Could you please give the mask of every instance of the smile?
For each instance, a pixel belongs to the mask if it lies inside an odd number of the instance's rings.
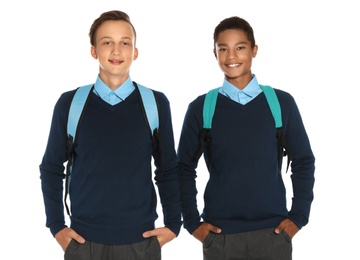
[[[235,64],[227,64],[226,66],[230,67],[231,68],[237,67],[241,65],[238,63]]]

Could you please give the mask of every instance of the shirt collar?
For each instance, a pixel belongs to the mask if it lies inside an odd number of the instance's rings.
[[[257,96],[258,94],[262,92],[262,91],[258,83],[256,76],[253,73],[252,75],[252,79],[243,90],[241,90],[236,87],[227,80],[225,78],[223,82],[222,90],[228,97],[232,98],[237,96],[239,92],[243,92],[243,93],[251,98],[253,98]]]
[[[130,75],[128,78],[122,85],[115,90],[114,91],[109,88],[101,79],[99,75],[98,76],[94,86],[94,91],[103,99],[112,92],[121,99],[124,100],[133,92],[135,88],[132,81]]]

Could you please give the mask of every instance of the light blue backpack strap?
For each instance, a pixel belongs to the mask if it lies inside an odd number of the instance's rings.
[[[92,88],[93,84],[92,84],[80,87],[76,90],[76,91],[74,96],[69,110],[67,128],[68,136],[69,134],[72,138],[74,143],[75,139],[76,131],[78,123],[80,117],[85,103],[87,99],[89,93]]]
[[[203,127],[207,129],[210,129],[212,126],[212,119],[215,110],[218,93],[220,88],[216,88],[211,90],[206,94],[203,107],[203,119],[204,123]]]
[[[68,141],[67,146],[69,145],[69,142],[71,142],[71,148],[67,147],[68,151],[67,150],[68,154],[71,154],[71,158],[68,158],[67,172],[66,177],[66,187],[64,197],[64,201],[67,212],[70,216],[70,209],[67,204],[67,198],[68,192],[70,185],[71,180],[72,164],[73,158],[72,151],[72,147],[74,143],[76,134],[77,126],[89,93],[92,88],[93,84],[90,84],[85,86],[79,87],[76,91],[71,102],[71,103],[68,115],[67,126]]]
[[[268,86],[260,85],[261,88],[264,93],[270,108],[275,121],[275,124],[276,128],[282,127],[281,107],[280,106],[277,96],[274,89],[272,87]]]
[[[137,84],[143,103],[148,122],[152,133],[159,127],[159,121],[158,110],[156,100],[154,94],[152,90],[146,87],[139,84]]]

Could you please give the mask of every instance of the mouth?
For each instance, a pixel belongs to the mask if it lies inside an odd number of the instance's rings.
[[[116,65],[116,64],[120,64],[124,61],[118,60],[109,60],[109,62]]]
[[[226,64],[227,67],[231,68],[235,68],[241,65],[240,63],[234,63],[232,64]]]

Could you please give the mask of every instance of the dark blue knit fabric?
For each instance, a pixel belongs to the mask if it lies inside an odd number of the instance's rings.
[[[143,241],[142,232],[152,229],[158,216],[156,211],[157,201],[156,192],[153,180],[155,178],[163,206],[164,216],[164,224],[172,230],[175,234],[179,233],[181,225],[178,173],[174,143],[170,107],[168,100],[162,92],[156,92],[159,104],[160,122],[160,145],[153,151],[151,135],[138,95],[134,91],[127,99],[117,105],[111,106],[92,92],[78,131],[74,154],[74,159],[69,196],[71,200],[71,227],[88,241],[105,244],[127,244]],[[66,121],[69,107],[74,91],[70,91],[63,94],[59,99],[55,107],[47,147],[40,168],[43,192],[47,219],[46,224],[54,235],[65,226],[64,218],[63,195],[64,164],[67,160],[66,149]],[[151,166],[152,154],[156,167],[154,175]]]
[[[204,95],[197,98],[189,105],[185,118],[178,149],[178,159],[180,163],[180,178],[182,193],[182,203],[184,219],[184,227],[191,233],[200,225],[200,221],[206,221],[222,229],[225,234],[236,233],[274,227],[278,225],[285,217],[292,219],[299,228],[307,224],[313,195],[315,160],[298,108],[292,96],[284,91],[276,90],[277,95],[282,109],[282,118],[285,131],[285,138],[291,154],[292,160],[291,169],[294,194],[291,208],[287,209],[286,192],[281,172],[277,163],[277,143],[275,123],[267,102],[263,93],[245,105],[241,105],[222,95],[218,96],[211,132],[211,156],[209,157],[208,150],[204,150],[204,156],[209,172],[196,172],[198,162],[194,158],[200,146],[200,132],[203,126],[202,111],[204,100]],[[197,191],[195,179],[197,175],[210,175],[204,194],[204,209],[197,209],[196,195]]]

